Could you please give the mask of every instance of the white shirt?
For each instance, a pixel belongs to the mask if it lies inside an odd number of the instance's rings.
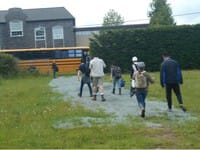
[[[135,63],[131,66],[133,67],[133,71],[136,72],[137,70],[136,65],[138,64],[136,63]]]
[[[93,77],[100,77],[104,76],[104,69],[106,66],[106,65],[103,60],[97,57],[94,57],[90,62],[89,68],[91,69],[91,74],[89,74]]]

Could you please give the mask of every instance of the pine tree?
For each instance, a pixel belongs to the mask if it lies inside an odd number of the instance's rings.
[[[115,11],[112,9],[110,10],[109,11],[104,17],[103,22],[103,26],[113,26],[122,25],[124,22],[124,18],[119,15],[121,14],[119,14]]]
[[[169,5],[170,4],[167,4],[166,0],[153,0],[151,4],[150,5],[150,6],[152,10],[148,12],[148,16],[150,17],[150,26],[154,26],[169,25],[175,25],[174,19],[173,19],[172,15],[172,11]]]

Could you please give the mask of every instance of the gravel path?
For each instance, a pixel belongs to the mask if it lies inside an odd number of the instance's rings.
[[[101,102],[100,96],[97,96],[97,101],[92,101],[89,95],[89,91],[87,85],[84,86],[83,91],[83,95],[80,99],[77,95],[79,91],[80,82],[78,81],[76,76],[68,77],[62,77],[62,76],[52,80],[49,84],[53,89],[56,92],[63,94],[63,100],[66,101],[71,100],[74,105],[79,104],[83,105],[85,108],[90,109],[95,111],[104,110],[105,113],[112,114],[113,117],[109,118],[112,123],[119,123],[124,122],[128,120],[127,116],[135,116],[139,117],[140,111],[137,105],[137,102],[135,96],[130,98],[129,94],[129,90],[122,89],[122,95],[114,94],[110,93],[112,88],[111,83],[104,83],[105,91],[105,96],[106,100],[105,102]],[[181,109],[175,109],[175,107],[171,113],[167,111],[167,102],[151,101],[146,100],[146,118],[151,117],[167,117],[171,120],[177,123],[181,123],[188,120],[195,120],[199,119],[188,112],[184,113]],[[78,117],[64,121],[62,120],[53,126],[59,128],[72,128],[85,126],[89,127],[93,125],[89,122],[104,123],[102,122],[106,121],[101,118],[85,117]],[[160,127],[163,125],[151,122],[150,122],[145,119],[144,123],[148,126],[153,127]],[[73,123],[72,119],[79,120],[81,123],[78,125]]]

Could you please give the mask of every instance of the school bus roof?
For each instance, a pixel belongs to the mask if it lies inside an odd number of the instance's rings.
[[[22,52],[37,51],[46,51],[61,50],[80,50],[78,49],[83,50],[89,50],[89,47],[85,46],[81,46],[77,47],[63,47],[49,48],[37,48],[23,49],[4,49],[0,50],[0,52],[4,53],[15,52]]]

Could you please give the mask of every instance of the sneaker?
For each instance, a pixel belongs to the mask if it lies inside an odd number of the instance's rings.
[[[79,92],[78,95],[80,97],[82,97]]]
[[[130,97],[132,97],[137,93],[134,92],[130,94]]]
[[[94,95],[92,98],[93,101],[96,101],[96,97]]]
[[[103,97],[102,102],[106,101],[105,97],[104,99]]]
[[[180,105],[180,107],[183,111],[184,112],[188,111],[187,110],[183,105]]]
[[[145,116],[145,110],[143,108],[141,112],[141,117],[144,118]]]

